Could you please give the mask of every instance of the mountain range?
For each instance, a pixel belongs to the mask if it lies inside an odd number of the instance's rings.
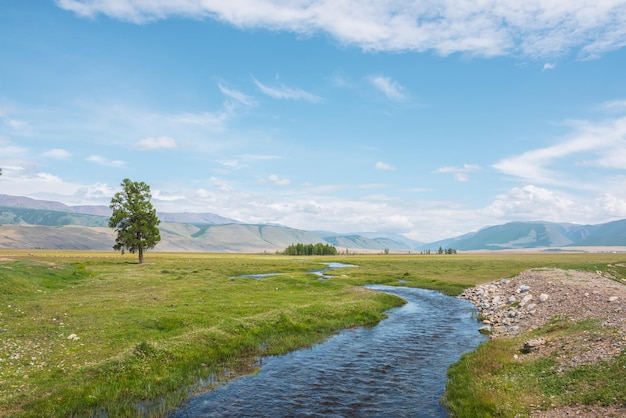
[[[429,243],[421,243],[396,234],[384,232],[372,233],[337,234],[325,231],[305,231],[279,225],[246,224],[233,219],[210,213],[159,213],[161,241],[154,250],[161,251],[225,252],[278,252],[295,243],[325,243],[333,245],[340,251],[359,252],[405,252],[436,251],[440,248],[451,248],[462,251],[475,250],[514,250],[538,248],[547,249],[599,246],[626,246],[626,219],[597,225],[585,225],[537,221],[533,222],[514,222],[488,227],[456,237]],[[114,231],[107,226],[111,210],[106,206],[69,206],[62,203],[0,194],[0,248],[38,248],[110,250],[115,240]]]

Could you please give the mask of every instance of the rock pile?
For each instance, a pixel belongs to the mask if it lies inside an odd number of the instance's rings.
[[[535,269],[526,271],[511,279],[504,279],[466,289],[460,297],[467,299],[477,307],[485,325],[482,330],[490,333],[494,337],[504,334],[513,334],[528,330],[542,325],[556,315],[576,320],[592,317],[602,320],[603,325],[616,326],[626,330],[626,286],[604,277],[600,273],[561,270],[555,269]]]
[[[555,269],[535,269],[526,271],[511,279],[504,279],[467,289],[460,297],[468,299],[478,308],[484,325],[483,330],[490,332],[490,338],[503,338],[521,333],[543,325],[556,316],[574,321],[590,318],[597,319],[602,326],[611,327],[615,332],[598,333],[589,331],[565,339],[537,338],[525,341],[520,350],[528,356],[556,354],[558,371],[562,371],[585,364],[592,364],[602,360],[608,360],[626,350],[626,284],[606,277],[600,272],[567,271]],[[626,416],[626,406],[570,405],[551,409],[547,411],[532,411],[531,418],[595,417]],[[519,358],[517,353],[514,358]]]

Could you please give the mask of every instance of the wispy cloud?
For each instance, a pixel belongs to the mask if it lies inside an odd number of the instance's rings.
[[[277,155],[253,154],[243,154],[238,157],[244,160],[255,161],[262,161],[280,159],[283,157]]]
[[[290,184],[290,180],[286,178],[281,178],[277,175],[276,174],[272,174],[268,176],[268,177],[260,179],[259,180],[260,183],[269,184],[273,184],[283,186],[289,185]]]
[[[620,0],[564,2],[560,0],[552,0],[525,2],[503,2],[499,0],[490,0],[460,4],[452,1],[437,2],[360,0],[348,2],[288,2],[277,0],[242,0],[235,2],[101,0],[55,0],[58,6],[84,17],[92,17],[101,14],[127,21],[142,23],[181,16],[196,19],[215,19],[243,28],[253,27],[287,31],[308,35],[320,32],[326,32],[343,43],[377,51],[435,51],[440,54],[467,53],[484,56],[517,55],[533,57],[558,56],[575,49],[584,57],[592,57],[625,46],[626,39],[623,23],[626,19],[626,4]]]
[[[169,137],[163,136],[161,137],[150,137],[140,140],[135,144],[135,148],[141,150],[169,149],[176,148],[177,146],[176,140]]]
[[[25,134],[29,133],[30,129],[29,123],[24,120],[17,119],[11,114],[15,113],[9,107],[5,106],[0,106],[0,128],[3,125],[18,133]]]
[[[236,102],[248,107],[256,106],[256,102],[254,98],[243,93],[237,90],[232,89],[225,86],[221,83],[219,83],[218,86],[220,90],[223,94]]]
[[[555,68],[556,68],[556,64],[552,63],[545,63],[542,69],[542,71],[546,71],[551,70]]]
[[[221,128],[231,115],[230,109],[226,108],[217,112],[182,113],[168,116],[172,123],[206,126],[220,128]]]
[[[467,182],[469,179],[469,173],[475,171],[482,169],[479,165],[471,164],[465,164],[461,167],[450,166],[438,168],[435,172],[438,173],[449,173],[454,174],[455,180],[462,182]]]
[[[405,92],[405,88],[395,81],[388,77],[380,75],[370,76],[369,75],[368,80],[373,86],[384,94],[388,98],[395,101],[401,101],[406,100],[407,96]]]
[[[320,97],[301,89],[287,86],[281,84],[281,85],[271,87],[258,81],[257,79],[253,77],[254,82],[261,92],[273,98],[283,100],[301,100],[313,103],[317,103],[321,101]]]
[[[0,155],[0,159],[11,158],[25,155],[29,151],[25,148],[20,146],[15,145],[10,141],[1,137],[0,138],[0,145],[2,152]]]
[[[45,158],[58,159],[66,159],[70,157],[71,155],[67,150],[61,149],[55,148],[57,149],[53,149],[45,151],[40,155]]]
[[[233,169],[237,170],[242,168],[247,167],[247,165],[238,160],[220,160],[219,163],[220,164],[224,167],[228,169]]]
[[[249,167],[252,164],[256,162],[260,162],[278,159],[283,158],[276,155],[250,154],[243,154],[231,159],[220,160],[217,162],[227,169],[237,170]]]
[[[392,171],[397,169],[393,166],[389,164],[382,162],[381,163],[380,161],[376,163],[374,167],[375,170],[388,171]]]
[[[85,159],[86,161],[94,163],[99,165],[113,167],[120,167],[126,165],[126,162],[119,160],[108,160],[101,156],[95,155],[91,155]]]
[[[603,103],[602,107],[606,110],[611,111],[615,111],[619,112],[626,111],[626,100],[612,100],[614,101],[610,101]]]
[[[626,165],[626,146],[623,141],[626,136],[626,117],[598,123],[580,122],[576,125],[576,130],[569,138],[551,146],[527,151],[519,155],[506,158],[493,165],[494,168],[504,173],[532,183],[543,184],[561,185],[573,187],[584,182],[583,178],[576,177],[576,172],[573,168],[581,166],[614,169],[623,169]]]

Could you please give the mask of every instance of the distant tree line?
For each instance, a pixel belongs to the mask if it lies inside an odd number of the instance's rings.
[[[444,248],[440,246],[436,253],[439,254],[457,254],[457,250],[452,248],[448,248],[444,249]],[[430,249],[422,251],[421,252],[420,254],[429,255],[433,253]]]
[[[315,243],[317,244],[307,244],[299,243],[297,244],[293,244],[287,247],[284,251],[284,255],[293,255],[297,256],[304,255],[337,255],[337,249],[333,246],[329,244]]]

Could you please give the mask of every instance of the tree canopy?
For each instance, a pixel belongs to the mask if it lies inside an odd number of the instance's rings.
[[[297,244],[293,244],[286,248],[284,252],[285,255],[336,255],[337,251],[335,247],[329,244],[324,244],[320,243],[314,244],[307,244],[299,243]]]
[[[134,182],[127,178],[121,184],[123,190],[114,195],[109,206],[113,211],[109,221],[109,227],[114,228],[117,235],[113,248],[122,252],[138,253],[139,264],[143,264],[145,250],[154,248],[161,238],[158,226],[160,222],[151,201],[150,187],[144,182]]]

